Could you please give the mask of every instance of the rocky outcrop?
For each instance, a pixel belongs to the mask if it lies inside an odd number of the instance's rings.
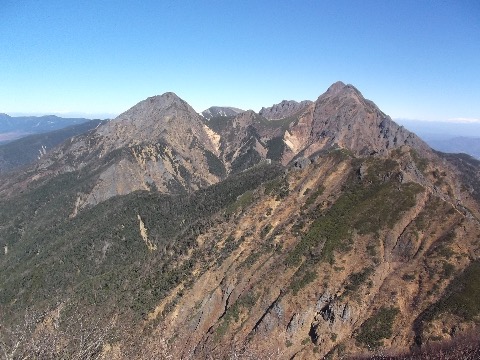
[[[316,304],[314,318],[311,324],[309,334],[312,340],[312,342],[318,345],[326,342],[330,342],[333,334],[336,338],[339,334],[348,333],[354,321],[353,315],[352,314],[353,310],[351,306],[348,302],[345,302],[332,295],[328,291],[320,296]]]
[[[280,103],[267,108],[263,107],[260,111],[259,114],[267,119],[272,120],[277,120],[286,118],[297,114],[303,110],[308,106],[312,104],[312,101],[307,100],[299,102],[292,100],[284,100]]]
[[[153,188],[164,193],[175,193],[195,190],[217,182],[222,178],[222,165],[218,157],[218,140],[213,132],[205,126],[201,117],[188,104],[173,93],[166,93],[142,101],[113,120],[99,127],[93,133],[76,138],[40,161],[36,166],[43,174],[53,170],[57,173],[76,171],[84,168],[88,164],[89,170],[84,170],[84,176],[94,176],[93,185],[86,193],[80,196],[85,201],[75,208],[81,209],[86,206],[92,206],[117,195],[124,195],[136,190],[149,190]]]
[[[21,322],[24,310],[37,298],[45,308],[65,301],[97,326],[115,320],[115,331],[110,350],[105,346],[105,358],[131,359],[170,358],[200,359],[217,358],[291,359],[346,358],[380,348],[408,349],[417,338],[417,344],[450,337],[451,327],[470,322],[454,313],[431,321],[429,310],[434,312],[457,278],[480,254],[479,206],[474,197],[477,187],[461,186],[463,180],[412,134],[399,127],[352,86],[337,82],[321,97],[290,117],[276,120],[249,111],[208,121],[172,92],[146,99],[93,133],[76,137],[45,157],[31,171],[0,183],[0,188],[17,194],[0,202],[0,245],[4,250],[0,260],[2,299],[0,310],[3,320],[15,313]],[[60,339],[75,346],[75,334],[85,327],[80,323],[71,336]],[[469,178],[478,176],[478,165],[469,162]],[[471,304],[476,304],[477,292],[472,292]],[[110,351],[118,348],[118,357]],[[58,355],[47,358],[70,358]]]
[[[229,172],[234,173],[245,170],[254,165],[267,158],[268,149],[259,127],[261,119],[254,111],[250,110],[241,113],[234,117],[227,120],[227,125],[222,128],[219,132],[220,138],[219,155]]]
[[[310,107],[300,119],[298,123],[291,126],[285,136],[285,140],[298,143],[293,149],[302,148],[303,153],[307,155],[323,149],[327,149],[336,146],[350,150],[359,155],[387,154],[389,150],[405,145],[418,149],[422,154],[429,151],[429,147],[419,137],[398,125],[388,116],[381,111],[373,102],[366,100],[358,90],[351,85],[346,85],[341,82],[336,82],[322,95]]]

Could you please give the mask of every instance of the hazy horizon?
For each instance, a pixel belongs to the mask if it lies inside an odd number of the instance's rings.
[[[173,91],[199,112],[215,104],[257,110],[285,99],[314,100],[336,81],[351,83],[392,118],[410,118],[426,120],[443,120],[457,118],[480,119],[480,68],[477,61],[480,56],[480,3],[473,1],[417,2],[341,1],[326,3],[309,0],[299,2],[283,1],[236,1],[180,2],[168,1],[120,2],[113,7],[104,2],[86,3],[71,0],[5,2],[0,12],[0,44],[4,50],[0,55],[0,112],[29,114],[66,113],[89,114],[119,114],[147,97]]]

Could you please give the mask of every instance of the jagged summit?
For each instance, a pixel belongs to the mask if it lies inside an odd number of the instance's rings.
[[[333,83],[327,90],[325,94],[334,95],[341,91],[346,85],[346,84],[341,81],[336,81],[338,82]]]
[[[304,109],[312,103],[312,101],[307,100],[299,102],[292,100],[284,100],[278,104],[273,105],[267,108],[263,107],[260,111],[259,114],[267,119],[272,120],[277,120],[289,117],[296,114]]]
[[[155,104],[155,106],[157,106],[161,107],[170,105],[174,103],[183,104],[187,104],[188,106],[187,102],[180,98],[176,93],[172,92],[166,92],[162,94],[149,97],[145,100],[151,104]]]
[[[230,107],[211,107],[201,116],[185,101],[172,92],[150,97],[141,101],[111,121],[101,126],[92,133],[75,139],[41,160],[37,167],[44,174],[76,171],[86,166],[96,170],[100,174],[93,189],[80,200],[79,204],[94,204],[119,194],[126,194],[138,189],[148,189],[149,184],[154,184],[160,191],[168,193],[195,190],[219,181],[226,175],[245,170],[267,159],[286,165],[299,157],[308,157],[320,151],[338,147],[347,149],[357,155],[383,154],[387,155],[390,150],[407,144],[423,153],[430,151],[427,145],[413,134],[396,124],[372,102],[363,98],[362,94],[352,85],[336,82],[314,102],[285,100],[280,103],[261,110],[259,114]],[[209,121],[215,117],[225,117],[224,121]]]
[[[340,81],[330,87],[325,94],[321,95],[316,101],[313,116],[314,120],[312,125],[314,136],[317,142],[325,142],[334,143],[360,154],[383,153],[393,148],[404,145],[408,145],[423,152],[429,150],[428,146],[414,134],[397,124],[371,101],[364,98],[360,91],[351,85],[346,85]]]
[[[430,148],[419,138],[394,122],[371,101],[364,98],[362,94],[353,85],[346,85],[342,82],[336,82],[330,86],[326,92],[318,97],[314,103],[306,103],[301,111],[297,111],[292,117],[293,121],[289,125],[282,138],[285,145],[281,157],[283,163],[287,163],[300,154],[307,157],[321,150],[338,147],[347,149],[358,155],[382,154],[386,155],[392,149],[405,145],[411,146],[423,154],[429,152]],[[268,109],[262,109],[261,113],[267,114],[284,109],[294,108],[295,103],[284,102]]]
[[[326,92],[320,95],[318,99],[321,99],[337,97],[350,97],[362,99],[364,101],[366,100],[363,96],[361,92],[354,86],[350,84],[346,84],[341,81],[337,81],[328,88]]]
[[[458,174],[446,159],[428,149],[419,139],[396,124],[352,86],[338,82],[314,102],[301,103],[285,101],[262,112],[271,117],[291,115],[271,120],[251,110],[207,120],[171,92],[145,99],[114,120],[89,133],[74,137],[43,157],[34,167],[0,178],[0,307],[2,351],[20,358],[33,354],[38,358],[80,358],[145,359],[170,358],[339,359],[403,351],[469,331],[477,337],[480,318],[478,280],[480,276],[479,165],[465,158],[455,158]]]
[[[163,94],[150,97],[138,103],[125,112],[119,115],[114,121],[120,121],[127,119],[136,118],[136,120],[151,120],[152,115],[158,115],[174,106],[177,110],[181,110],[193,113],[196,113],[191,106],[185,101],[172,92],[167,92]]]
[[[160,137],[164,137],[166,133],[171,132],[187,131],[187,129],[192,128],[197,129],[203,127],[200,120],[200,117],[190,105],[185,101],[172,92],[167,92],[163,94],[151,97],[139,102],[128,110],[121,114],[106,126],[99,129],[98,134],[102,136],[107,136],[111,139],[116,139],[114,147],[124,146],[128,143],[156,141]]]

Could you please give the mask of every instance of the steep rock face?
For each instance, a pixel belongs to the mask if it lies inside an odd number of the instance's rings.
[[[87,348],[93,354],[115,359],[192,358],[318,359],[325,356],[342,359],[351,355],[386,349],[403,350],[480,325],[478,301],[478,282],[480,250],[479,163],[457,157],[455,172],[446,158],[442,159],[411,134],[396,125],[353,87],[337,82],[319,99],[287,119],[270,120],[251,111],[208,122],[172,93],[147,99],[92,134],[76,137],[42,160],[19,181],[0,182],[0,189],[10,189],[11,198],[0,198],[0,290],[0,314],[2,325],[23,323],[25,311],[33,306],[41,312],[27,338],[49,345],[43,358],[73,358],[78,333],[100,341]],[[454,307],[461,300],[451,296],[460,291],[468,306]],[[38,349],[35,341],[20,344],[23,349]],[[111,337],[97,330],[113,328]],[[72,320],[71,313],[81,314],[81,321]],[[54,327],[46,314],[56,314]],[[15,194],[10,184],[22,187]]]
[[[213,132],[204,125],[200,116],[184,101],[172,93],[166,93],[160,96],[151,97],[141,102],[98,129],[90,135],[76,138],[56,151],[37,165],[37,169],[44,173],[60,173],[83,170],[84,176],[93,176],[91,188],[85,193],[78,194],[77,207],[96,204],[113,196],[127,194],[136,190],[147,190],[153,187],[165,193],[173,193],[198,189],[217,182],[224,174],[223,166],[217,157],[218,153],[218,140]]]
[[[289,127],[284,136],[285,141],[291,151],[285,157],[285,161],[290,160],[295,152],[301,151],[304,156],[308,156],[320,150],[331,148],[336,146],[348,149],[359,155],[381,154],[387,154],[390,149],[397,148],[403,145],[411,146],[424,154],[429,151],[429,147],[414,134],[393,122],[390,117],[381,112],[374,103],[363,98],[360,92],[351,85],[346,85],[341,82],[337,82],[333,85],[311,105],[307,109],[299,118],[298,122]]]
[[[227,168],[231,172],[238,172],[246,169],[256,164],[267,157],[267,148],[261,137],[258,126],[260,116],[254,112],[250,110],[237,115],[232,118],[226,119],[226,124],[220,132],[221,139],[220,146],[221,157]]]
[[[292,100],[288,101],[289,100],[284,100],[280,103],[267,108],[264,107],[260,110],[259,114],[267,119],[272,120],[277,120],[286,118],[294,115],[303,110],[308,106],[312,104],[312,101],[307,100],[298,102]]]
[[[326,138],[329,143],[337,142],[340,146],[360,154],[368,154],[374,152],[384,153],[389,150],[403,145],[407,145],[422,151],[429,149],[427,145],[412,133],[397,125],[372,102],[363,98],[360,92],[351,85],[343,85],[343,83],[335,83],[326,93],[319,97],[315,105],[313,131],[313,140]]]
[[[198,243],[207,248],[213,246],[217,251],[209,251],[205,263],[217,262],[199,276],[192,288],[184,291],[153,337],[173,339],[171,352],[187,358],[228,358],[235,355],[247,358],[314,359],[328,355],[340,359],[381,347],[404,351],[414,343],[415,323],[435,324],[435,329],[425,326],[429,330],[416,330],[421,339],[448,338],[448,329],[459,321],[458,328],[469,329],[469,321],[444,319],[439,323],[421,318],[423,310],[440,299],[449,282],[454,281],[454,274],[467,267],[471,258],[480,257],[480,226],[478,220],[462,211],[446,193],[453,193],[458,179],[446,175],[442,180],[449,190],[436,191],[431,175],[416,182],[415,159],[407,145],[385,158],[351,157],[340,150],[320,155],[313,163],[290,173],[273,184],[268,183],[253,194],[252,204],[243,209],[239,208],[227,221],[216,225],[198,237]],[[423,172],[430,174],[443,165],[431,162]],[[208,246],[211,238],[221,239]]]

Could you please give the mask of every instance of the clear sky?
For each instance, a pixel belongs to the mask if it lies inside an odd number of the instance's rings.
[[[393,118],[443,120],[457,118],[480,119],[480,1],[404,0],[353,1],[289,0],[166,0],[120,1],[106,0],[0,0],[0,113],[39,113],[85,112],[92,116],[120,113],[147,97],[173,91],[200,112],[211,105],[225,105],[258,111],[263,106],[269,106],[284,99],[314,100],[338,79],[352,84]]]

